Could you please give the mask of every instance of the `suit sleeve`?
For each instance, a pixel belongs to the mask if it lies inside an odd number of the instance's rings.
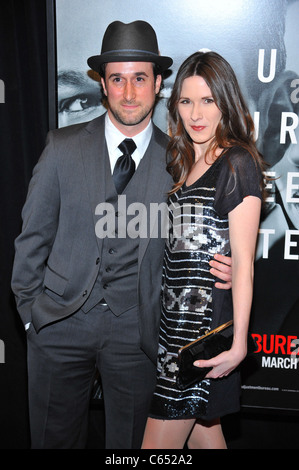
[[[22,211],[22,230],[15,242],[15,258],[13,267],[12,282],[12,289],[15,295],[18,310],[24,324],[31,322],[31,308],[36,298],[43,289],[44,274],[47,260],[56,235],[59,217],[60,196],[59,183],[57,172],[57,156],[54,146],[53,132],[49,132],[47,139],[46,146],[38,162],[33,171],[33,175],[31,179],[25,204]]]

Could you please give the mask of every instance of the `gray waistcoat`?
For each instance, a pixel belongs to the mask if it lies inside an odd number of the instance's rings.
[[[121,196],[117,195],[111,174],[108,152],[105,156],[106,188],[105,200],[109,205],[109,216],[103,211],[103,218],[98,222],[97,227],[102,227],[106,235],[103,239],[99,273],[93,288],[89,297],[81,309],[86,313],[93,308],[103,297],[113,313],[119,315],[137,304],[137,286],[139,231],[138,219],[140,206],[136,206],[136,202],[143,204],[150,168],[150,154],[146,152],[135,173]]]

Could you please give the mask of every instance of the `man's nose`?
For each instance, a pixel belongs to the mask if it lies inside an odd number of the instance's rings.
[[[135,98],[135,88],[133,84],[129,82],[127,82],[124,91],[124,96],[127,101],[130,101]]]

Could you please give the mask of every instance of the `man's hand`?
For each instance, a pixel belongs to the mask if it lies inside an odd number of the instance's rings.
[[[232,277],[231,258],[220,254],[216,254],[213,260],[209,263],[211,267],[210,272],[216,277],[224,281],[224,283],[220,282],[215,282],[215,287],[222,289],[230,289],[232,284],[231,283]]]

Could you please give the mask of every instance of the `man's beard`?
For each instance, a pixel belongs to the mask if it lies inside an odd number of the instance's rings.
[[[116,120],[118,122],[123,125],[128,126],[132,126],[137,125],[144,121],[152,112],[154,107],[154,103],[150,106],[146,108],[142,108],[140,112],[136,115],[131,117],[128,113],[128,115],[124,113],[123,114],[118,112],[117,109],[113,108],[109,108],[111,112]]]

